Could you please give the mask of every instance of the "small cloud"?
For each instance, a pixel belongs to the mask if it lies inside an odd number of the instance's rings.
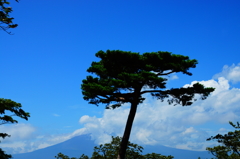
[[[180,78],[176,75],[174,75],[170,77],[170,80],[174,80]]]
[[[174,73],[170,75],[166,78],[170,81],[171,80],[175,80],[180,78]]]
[[[57,117],[61,116],[59,114],[55,114],[54,112],[53,116]]]

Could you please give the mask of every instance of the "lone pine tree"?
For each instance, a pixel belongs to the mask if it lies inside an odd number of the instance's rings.
[[[205,88],[201,83],[197,83],[190,87],[166,89],[167,75],[180,72],[187,75],[193,75],[188,70],[196,67],[197,61],[196,59],[191,60],[188,56],[177,55],[169,52],[163,52],[161,51],[141,54],[117,50],[107,50],[106,52],[100,51],[96,53],[96,57],[102,59],[98,62],[92,62],[91,66],[88,68],[87,72],[95,74],[95,76],[88,76],[81,82],[83,82],[81,86],[83,97],[86,100],[91,104],[99,105],[100,104],[106,104],[106,108],[116,108],[125,103],[130,103],[131,105],[130,110],[118,154],[118,159],[124,159],[129,138],[132,126],[137,109],[137,106],[145,100],[142,95],[148,93],[154,97],[163,101],[165,99],[171,104],[179,104],[183,106],[188,106],[192,104],[195,99],[195,95],[199,94],[201,99],[206,99],[209,94],[214,91],[214,88]]]

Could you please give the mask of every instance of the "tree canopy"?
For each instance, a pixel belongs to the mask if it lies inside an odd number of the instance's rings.
[[[192,59],[192,60],[187,56],[173,54],[169,52],[163,51],[153,52],[140,54],[128,51],[112,50],[107,50],[106,52],[100,51],[96,53],[96,57],[100,58],[100,62],[93,62],[87,71],[96,75],[93,76],[87,76],[87,78],[83,80],[81,85],[83,97],[86,100],[91,104],[99,105],[100,104],[106,104],[106,108],[116,108],[125,103],[130,103],[131,105],[130,112],[127,121],[122,141],[120,146],[118,159],[124,159],[125,153],[133,122],[137,109],[138,104],[143,102],[145,99],[142,95],[148,93],[154,97],[163,101],[165,98],[171,104],[179,104],[183,106],[188,106],[192,104],[195,99],[195,94],[199,94],[201,99],[206,99],[209,94],[215,89],[213,88],[205,88],[201,83],[197,83],[192,86],[179,88],[166,89],[167,76],[173,73],[182,73],[188,75],[193,75],[189,70],[191,68],[195,68],[198,60]]]
[[[222,145],[211,147],[207,147],[206,150],[207,150],[213,154],[213,155],[219,159],[240,159],[240,130],[235,130],[234,132],[230,131],[226,134],[222,135],[223,134],[218,134],[215,136],[211,136],[211,137],[207,139],[207,141],[214,140],[215,140]],[[236,129],[240,129],[240,125],[237,121],[237,125],[236,125],[231,122],[228,122]]]
[[[17,123],[19,122],[12,117],[15,116],[16,116],[26,120],[30,117],[29,113],[21,109],[21,104],[13,101],[9,99],[0,98],[0,125],[6,124]],[[0,158],[3,159],[7,159],[11,158],[11,155],[5,154],[5,153],[0,147]],[[6,133],[2,132],[0,132],[0,138],[10,137],[10,135]],[[7,115],[8,114],[10,115]]]
[[[94,147],[94,151],[93,154],[92,159],[112,159],[117,157],[120,143],[121,142],[121,138],[119,137],[112,137],[112,139],[111,143],[107,143],[103,145],[101,144],[100,146],[96,147]],[[126,153],[126,158],[138,158],[140,159],[142,157],[141,152],[142,154],[143,147],[136,144],[134,144],[130,142],[128,142]]]
[[[14,24],[13,21],[14,18],[10,16],[10,13],[13,11],[11,7],[8,5],[11,3],[6,0],[0,0],[0,29],[4,30],[5,31],[10,34],[10,33],[12,33],[7,30],[11,28],[15,28],[19,25],[18,24]],[[19,0],[14,0],[17,2],[19,2]]]

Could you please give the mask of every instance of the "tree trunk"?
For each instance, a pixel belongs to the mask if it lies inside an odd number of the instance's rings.
[[[136,101],[135,100],[132,104],[131,102],[131,106],[127,121],[124,133],[122,139],[119,150],[117,159],[125,159],[125,157],[127,146],[129,140],[132,127],[132,126],[135,116],[137,109],[137,105],[140,104]]]

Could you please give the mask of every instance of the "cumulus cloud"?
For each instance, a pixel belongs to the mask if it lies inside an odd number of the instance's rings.
[[[240,113],[239,107],[240,99],[240,89],[238,88],[231,87],[229,82],[239,82],[239,70],[240,64],[236,65],[224,66],[223,71],[215,76],[214,79],[204,81],[194,81],[191,83],[184,86],[185,87],[192,85],[197,82],[201,83],[207,87],[214,87],[215,91],[205,100],[198,100],[191,106],[185,106],[187,107],[169,105],[166,101],[162,102],[153,98],[149,95],[146,96],[146,100],[141,104],[138,107],[137,113],[134,121],[130,141],[142,145],[152,145],[159,144],[171,147],[193,150],[204,150],[208,146],[212,146],[212,142],[206,142],[206,139],[213,135],[220,133],[225,133],[229,130],[223,127],[215,129],[214,125],[209,127],[209,123],[227,124],[230,120],[234,122],[239,121]],[[22,124],[17,127],[7,127],[8,133],[13,136],[2,143],[1,146],[12,152],[27,152],[53,145],[69,139],[75,136],[90,133],[93,140],[95,140],[97,144],[109,142],[111,140],[111,136],[122,136],[129,112],[129,105],[126,104],[121,107],[114,110],[105,110],[102,117],[99,118],[95,116],[84,115],[79,119],[79,123],[83,125],[83,128],[77,130],[72,133],[57,135],[49,135],[35,136],[35,140],[27,140],[35,130],[31,125]],[[0,130],[2,133],[5,128],[3,125]],[[11,138],[14,143],[10,144]],[[24,142],[19,140],[24,138]]]
[[[207,129],[202,129],[201,126],[203,127],[210,122],[213,122],[222,124],[226,124],[230,121],[238,121],[240,113],[239,109],[240,97],[240,89],[230,87],[229,81],[237,83],[239,80],[238,75],[240,75],[240,63],[237,66],[233,65],[229,67],[225,65],[222,72],[213,79],[205,81],[195,81],[185,86],[193,85],[194,83],[199,82],[208,87],[214,87],[215,91],[205,100],[198,100],[191,106],[186,107],[169,105],[167,102],[162,102],[151,97],[150,95],[146,96],[146,100],[141,104],[138,107],[131,134],[131,141],[143,145],[147,144],[152,145],[159,144],[171,147],[194,150],[205,150],[206,147],[212,144],[211,142],[206,142],[207,138],[218,133],[222,133],[226,129],[222,128],[216,130],[211,128]],[[101,118],[86,115],[81,117],[79,121],[85,127],[78,130],[68,136],[69,137],[76,135],[90,133],[97,144],[109,142],[111,140],[111,136],[122,136],[129,112],[129,105],[125,105],[114,110],[105,110]],[[174,75],[171,79],[178,79]]]
[[[146,96],[147,100],[142,104],[138,106],[138,110],[135,118],[131,135],[131,141],[142,145],[147,144],[153,145],[156,144],[161,144],[167,146],[178,148],[194,150],[205,150],[206,146],[213,144],[205,140],[221,130],[214,130],[214,133],[209,130],[203,130],[200,128],[196,128],[196,126],[203,125],[212,122],[227,124],[230,121],[235,121],[239,120],[240,89],[236,88],[231,88],[228,80],[224,77],[220,77],[216,80],[200,81],[193,81],[192,83],[184,86],[192,85],[197,82],[203,83],[206,87],[213,87],[217,89],[205,100],[198,100],[191,106],[186,107],[169,105],[168,103],[153,99],[149,96]],[[110,141],[112,135],[122,136],[129,111],[129,106],[124,106],[114,110],[105,110],[102,118],[92,117],[86,115],[80,118],[79,122],[84,125],[85,132],[92,133],[92,137],[98,144]]]
[[[104,111],[104,114],[102,118],[98,118],[94,116],[92,117],[91,117],[87,115],[81,117],[79,121],[80,123],[84,125],[84,134],[85,133],[91,133],[92,138],[97,141],[95,142],[98,143],[102,143],[109,142],[111,139],[111,135],[116,135],[121,136],[125,125],[129,109],[125,106],[118,109],[112,110],[110,110],[108,109]],[[83,129],[79,129],[82,130],[83,130]]]
[[[79,135],[85,134],[85,129],[80,129],[73,132],[72,133],[55,135],[40,135],[36,133],[36,128],[28,124],[17,124],[15,125],[2,125],[0,128],[0,132],[4,132],[9,134],[12,136],[11,137],[3,139],[1,142],[1,148],[9,154],[23,153],[30,152],[35,150],[40,149],[57,144],[72,138]]]
[[[26,139],[31,138],[33,131],[34,133],[36,129],[32,126],[30,124],[26,124],[20,123],[22,124],[6,125],[2,125],[0,128],[0,132],[6,133],[11,135],[11,137],[10,138],[6,137],[3,141],[3,142],[7,143],[5,142],[10,142],[18,140]]]
[[[34,136],[33,134],[36,130],[36,128],[29,124],[19,123],[21,124],[7,125],[2,125],[0,128],[0,132],[9,134],[12,137],[7,137],[1,141],[1,147],[10,154],[20,152],[24,152],[27,145],[25,141],[32,138]]]
[[[231,66],[225,65],[222,70],[222,72],[215,75],[214,77],[215,79],[220,77],[224,77],[228,80],[234,83],[236,83],[240,82],[240,63],[236,64],[238,65],[232,64]]]

